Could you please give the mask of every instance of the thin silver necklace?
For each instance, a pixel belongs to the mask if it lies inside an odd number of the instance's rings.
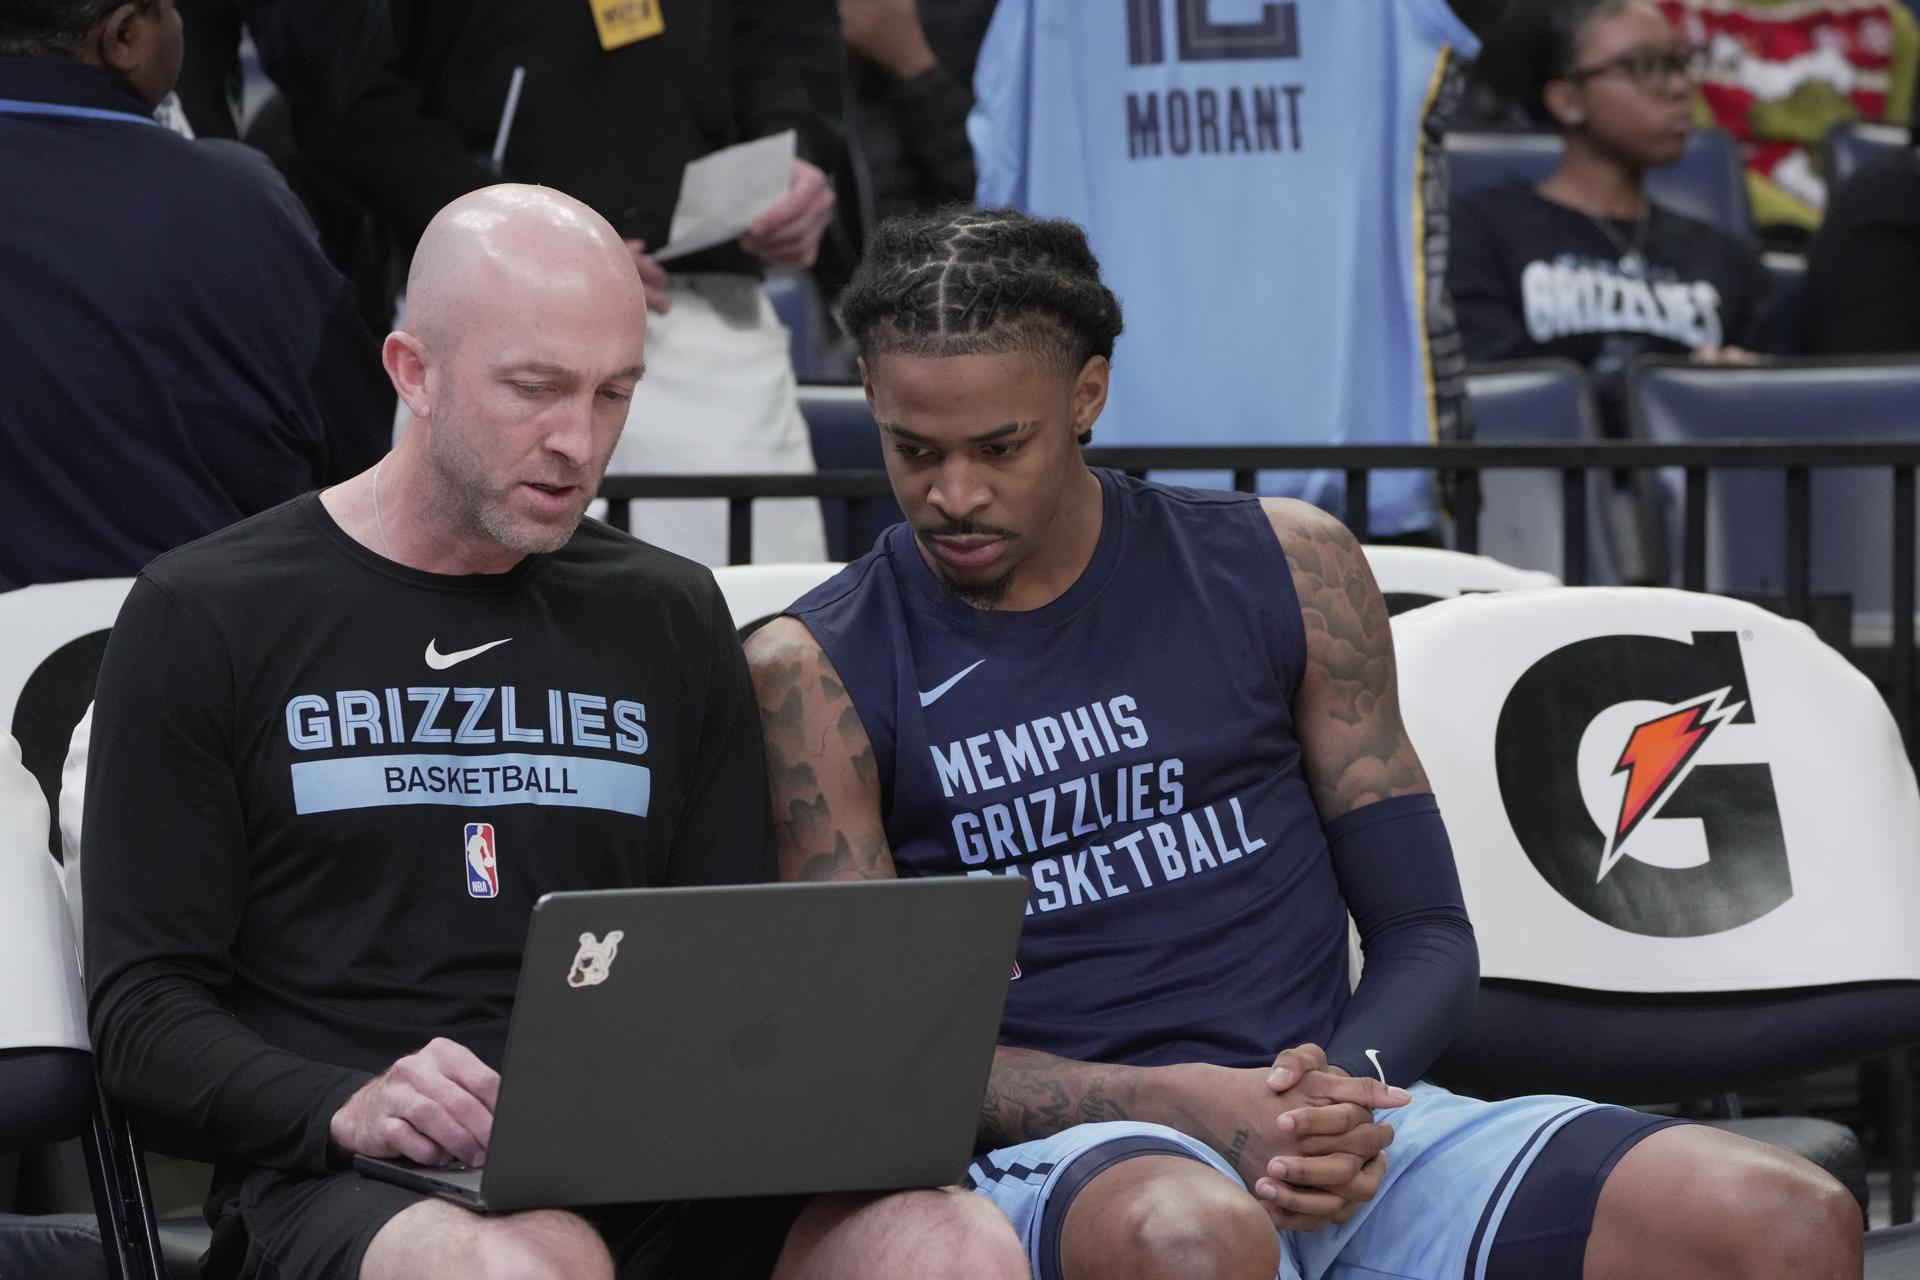
[[[1611,222],[1584,209],[1580,210],[1620,252],[1619,263],[1621,270],[1633,276],[1643,275],[1646,268],[1644,245],[1649,223],[1650,203],[1643,198],[1639,214],[1636,218],[1631,240],[1623,239]]]
[[[389,559],[393,559],[390,543],[385,529],[380,500],[380,481],[384,466],[385,457],[376,465],[373,481],[373,502],[377,529],[380,537],[382,554]]]

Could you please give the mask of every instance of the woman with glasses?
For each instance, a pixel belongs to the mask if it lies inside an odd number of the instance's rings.
[[[1624,435],[1623,374],[1627,360],[1639,353],[1688,353],[1701,362],[1749,362],[1766,332],[1769,283],[1754,248],[1730,233],[1655,205],[1645,194],[1645,173],[1680,158],[1691,130],[1692,51],[1653,0],[1521,0],[1511,6],[1500,33],[1510,48],[1488,52],[1542,118],[1553,122],[1566,141],[1559,168],[1534,187],[1516,183],[1464,195],[1455,201],[1449,282],[1470,360],[1556,355],[1573,359],[1593,371],[1610,431]]]

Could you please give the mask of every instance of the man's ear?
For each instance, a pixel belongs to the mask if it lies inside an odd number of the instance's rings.
[[[92,49],[101,65],[125,77],[131,77],[145,61],[151,33],[144,28],[152,25],[140,23],[141,11],[135,3],[123,3],[110,12],[100,23],[91,42]]]
[[[1106,357],[1095,354],[1085,362],[1076,375],[1071,395],[1070,419],[1073,435],[1082,439],[1090,436],[1095,422],[1103,410],[1110,388],[1110,365]]]
[[[428,386],[429,360],[426,348],[415,336],[404,331],[396,331],[389,334],[382,347],[382,363],[399,397],[414,418],[425,419],[431,416],[432,401]]]

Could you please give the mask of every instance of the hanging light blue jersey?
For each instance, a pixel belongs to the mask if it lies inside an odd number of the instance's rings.
[[[1478,53],[1478,42],[1441,0],[1000,0],[980,55],[969,132],[979,162],[978,202],[1071,219],[1085,227],[1127,320],[1114,360],[1113,391],[1096,432],[1101,444],[1424,443],[1456,432],[1463,407],[1463,358],[1443,288],[1446,202],[1439,129],[1458,95],[1462,59]],[[1372,477],[1371,530],[1389,534],[1430,527],[1435,519],[1428,473],[1393,472]],[[1335,474],[1264,476],[1263,487],[1339,511],[1342,491]]]

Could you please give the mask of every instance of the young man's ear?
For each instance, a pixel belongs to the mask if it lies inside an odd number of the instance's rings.
[[[1110,364],[1105,356],[1095,355],[1087,359],[1076,375],[1070,408],[1070,417],[1073,433],[1080,443],[1085,444],[1091,437],[1094,424],[1104,407],[1110,387]]]

